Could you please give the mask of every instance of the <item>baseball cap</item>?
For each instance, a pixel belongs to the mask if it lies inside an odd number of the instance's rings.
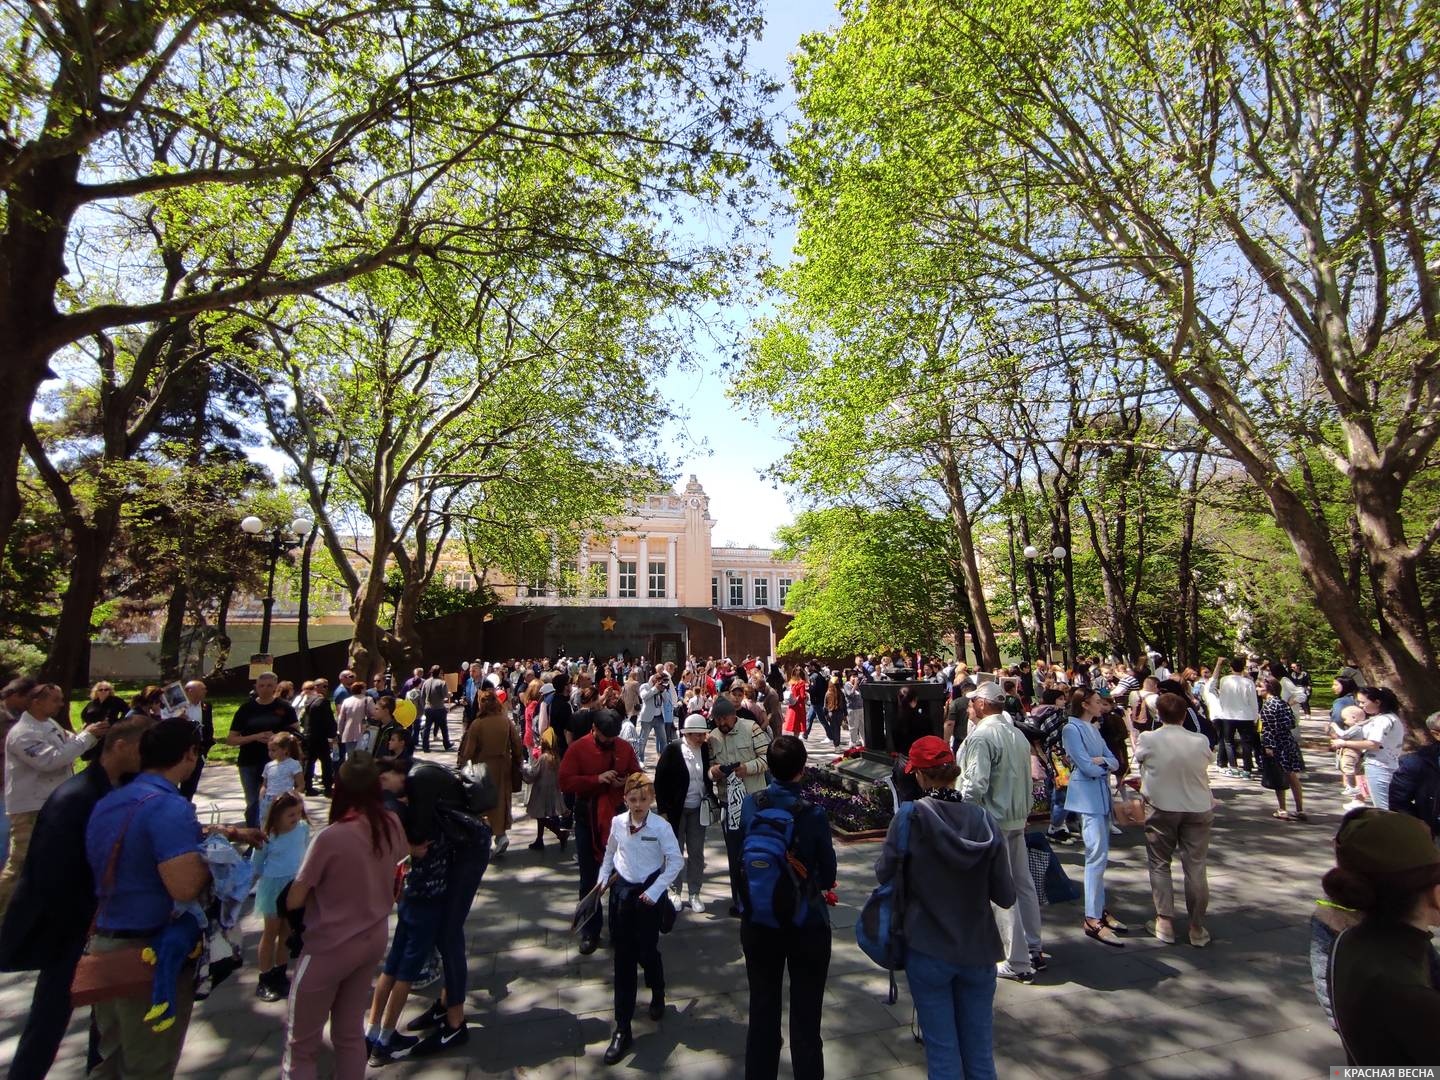
[[[1006,695],[998,682],[986,682],[979,685],[976,689],[965,694],[967,699],[978,699],[984,701],[999,703],[1005,701]]]
[[[908,759],[905,769],[905,773],[912,773],[918,770],[929,771],[955,763],[955,756],[943,738],[931,735],[916,739],[908,751]]]

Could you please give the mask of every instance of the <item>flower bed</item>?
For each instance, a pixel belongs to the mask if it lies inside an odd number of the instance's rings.
[[[806,800],[824,809],[834,832],[844,838],[854,839],[871,838],[877,834],[883,836],[895,811],[890,790],[883,784],[866,783],[842,776],[830,770],[807,766],[801,792]]]

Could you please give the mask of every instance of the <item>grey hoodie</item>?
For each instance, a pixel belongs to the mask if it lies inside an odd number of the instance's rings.
[[[910,828],[905,933],[909,947],[955,965],[994,964],[1006,956],[993,916],[991,902],[1008,909],[1015,903],[1015,891],[1003,838],[992,816],[977,804],[953,801],[955,795],[947,793],[948,798],[924,797],[917,801]],[[901,866],[895,825],[893,821],[875,868],[878,881],[887,883]]]

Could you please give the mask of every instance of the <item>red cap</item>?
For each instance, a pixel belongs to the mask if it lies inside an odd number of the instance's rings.
[[[908,774],[918,770],[931,771],[946,765],[955,765],[955,756],[944,739],[933,735],[917,738],[908,751],[908,761],[905,770]]]

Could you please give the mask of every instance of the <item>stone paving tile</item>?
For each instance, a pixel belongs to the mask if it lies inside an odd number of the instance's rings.
[[[1135,928],[1124,950],[1106,949],[1082,936],[1078,902],[1042,909],[1051,968],[1029,986],[1003,982],[996,988],[996,1066],[1003,1080],[1114,1075],[1125,1080],[1228,1076],[1307,1080],[1341,1059],[1338,1040],[1324,1025],[1310,988],[1305,925],[1339,816],[1339,799],[1311,798],[1312,823],[1285,825],[1267,817],[1273,798],[1244,780],[1216,779],[1220,802],[1210,864],[1212,947],[1164,946],[1142,934],[1150,903],[1142,835],[1133,828],[1114,840],[1107,882],[1111,909]],[[578,879],[572,850],[528,851],[534,827],[520,815],[506,856],[493,860],[469,920],[471,1042],[461,1053],[391,1066],[382,1075],[400,1078],[499,1077],[548,1080],[663,1074],[697,1080],[737,1077],[742,1071],[748,999],[737,921],[726,917],[729,895],[721,837],[711,831],[704,890],[707,913],[682,912],[675,931],[663,940],[670,1007],[659,1026],[639,1016],[635,1054],[612,1070],[600,1061],[611,1030],[611,955],[605,947],[583,958],[568,927]],[[912,1008],[902,974],[896,1004],[884,1003],[889,978],[858,951],[851,929],[870,887],[877,844],[838,844],[841,905],[831,911],[835,934],[825,1013],[826,1071],[831,1078],[922,1078],[925,1052],[911,1037]],[[211,1080],[275,1075],[281,1050],[283,1007],[256,1001],[250,967],[196,1009],[180,1075]],[[30,975],[0,975],[0,1061],[9,1060],[28,1006]],[[212,803],[223,820],[236,819],[242,804],[234,769],[221,766],[206,772],[199,807],[204,821]],[[76,1015],[51,1076],[66,1080],[83,1072],[87,1018]],[[1320,755],[1311,754],[1310,793],[1328,795],[1336,780]],[[1083,853],[1075,844],[1056,848],[1070,878],[1078,881]],[[252,917],[242,927],[247,956],[252,961],[260,926]],[[435,987],[416,994],[406,1018],[426,1005]],[[310,811],[323,821],[325,802],[310,799]],[[792,1075],[785,1051],[781,1075]],[[332,1069],[322,1054],[322,1077]]]

